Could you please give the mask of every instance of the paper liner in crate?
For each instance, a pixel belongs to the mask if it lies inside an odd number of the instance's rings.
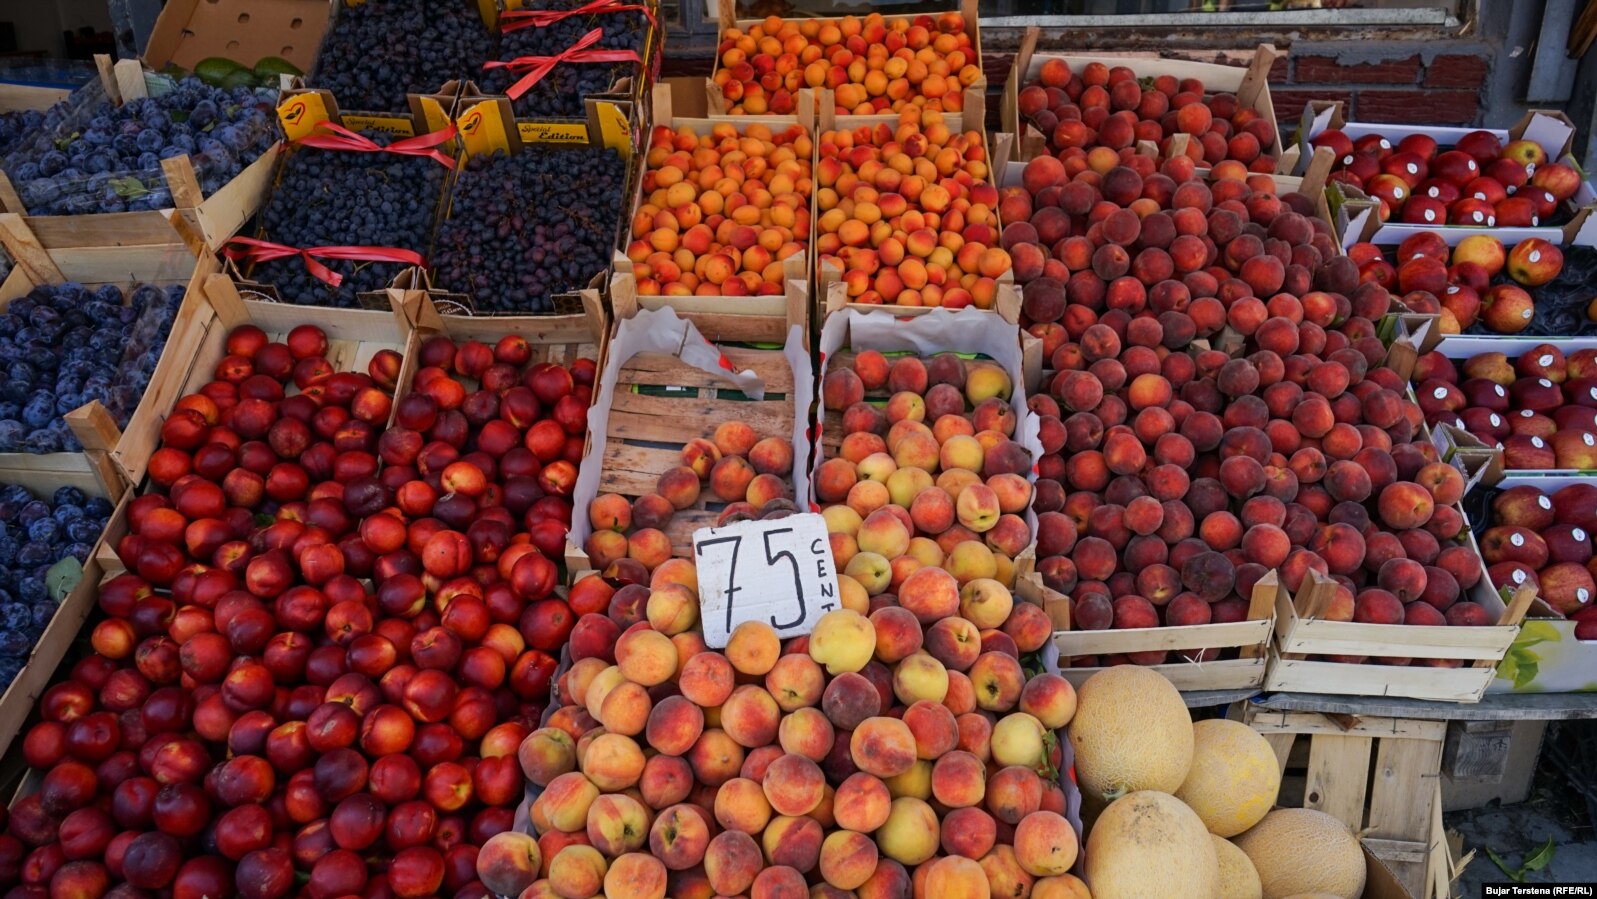
[[[765,397],[765,383],[752,369],[738,371],[721,348],[710,342],[692,323],[679,317],[674,309],[667,307],[656,310],[639,309],[633,317],[619,321],[606,351],[606,362],[597,382],[599,389],[588,412],[589,440],[572,498],[574,509],[585,510],[603,484],[603,462],[609,437],[608,428],[622,370],[635,355],[650,353],[672,356],[742,392],[749,399],[759,401]],[[793,374],[791,438],[794,459],[791,476],[795,499],[808,496],[808,412],[814,400],[814,378],[802,325],[791,325],[781,352]],[[568,562],[583,547],[593,529],[584,514],[576,514],[568,540]],[[683,443],[691,436],[685,426]]]

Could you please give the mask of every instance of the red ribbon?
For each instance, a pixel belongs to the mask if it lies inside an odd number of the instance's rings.
[[[425,268],[425,261],[420,254],[405,249],[370,246],[325,246],[302,249],[251,238],[235,237],[221,250],[224,256],[237,262],[256,263],[296,257],[302,258],[307,269],[313,276],[335,288],[341,285],[344,277],[321,263],[318,259],[326,259],[405,263]]]
[[[485,64],[484,69],[508,68],[515,72],[525,72],[524,76],[509,88],[506,93],[512,100],[517,99],[544,77],[557,65],[563,62],[586,63],[613,62],[643,62],[635,51],[628,49],[613,50],[609,49],[592,50],[588,49],[603,37],[603,28],[595,28],[582,37],[570,48],[555,56],[538,57],[534,56],[522,57],[508,61],[491,61]]]
[[[592,0],[581,6],[566,10],[536,10],[522,9],[505,11],[500,17],[500,33],[509,33],[529,27],[543,27],[571,17],[630,11],[641,11],[653,27],[659,27],[653,9],[645,5],[625,3],[621,0]]]
[[[366,137],[330,121],[318,122],[315,132],[297,140],[301,145],[323,149],[358,152],[382,152],[431,158],[450,168],[455,166],[455,159],[436,148],[453,139],[458,132],[454,124],[435,132],[395,141],[384,147]]]

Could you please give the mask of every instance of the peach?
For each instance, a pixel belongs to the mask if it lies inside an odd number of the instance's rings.
[[[913,765],[918,755],[913,734],[902,720],[878,716],[865,719],[853,730],[850,740],[850,755],[855,765],[863,772],[884,778],[892,777],[907,772]]]
[[[733,502],[743,500],[747,496],[750,483],[755,479],[756,473],[747,460],[740,456],[724,455],[712,470],[709,479],[711,489],[722,502]]]
[[[875,835],[878,848],[883,856],[907,866],[914,866],[926,861],[936,854],[939,843],[939,829],[937,815],[929,804],[921,799],[907,796],[898,798],[892,802],[887,820]]]
[[[524,738],[518,750],[518,760],[527,779],[535,784],[546,787],[555,777],[574,771],[576,765],[575,744],[570,735],[556,728],[539,728]]]
[[[635,736],[643,732],[652,710],[652,704],[647,689],[636,682],[622,682],[607,693],[600,709],[599,722],[608,732],[630,736]],[[675,661],[674,647],[671,658]]]
[[[1412,482],[1400,481],[1384,487],[1379,496],[1378,506],[1381,519],[1389,526],[1396,529],[1419,528],[1430,520],[1434,510],[1435,502],[1426,488]]]
[[[1025,713],[1012,713],[999,720],[994,726],[991,741],[992,756],[995,762],[1002,765],[1040,765],[1046,760],[1045,741],[1048,732],[1035,717]]]
[[[960,606],[960,586],[955,577],[942,569],[932,568],[921,568],[909,576],[904,582],[899,592],[899,604],[914,615],[923,626],[928,625],[958,613]]]
[[[802,708],[815,705],[819,700],[824,688],[825,678],[819,666],[804,654],[792,653],[780,657],[765,678],[765,686],[780,707],[786,712],[792,713]]]
[[[818,861],[824,834],[824,826],[816,816],[822,810],[818,809],[807,816],[778,816],[772,819],[761,836],[761,843],[767,861],[772,865],[785,866],[805,871],[812,870]]]
[[[999,821],[1014,826],[1028,815],[1041,808],[1043,789],[1041,781],[1034,770],[1021,766],[1008,766],[1000,769],[988,779],[985,802],[987,810]]]
[[[607,870],[607,865],[603,855],[596,849],[589,845],[573,844],[563,848],[549,861],[548,879],[556,894],[563,897],[587,897],[596,896],[602,891]]]
[[[647,810],[636,800],[624,794],[616,793],[598,796],[590,807],[586,827],[589,843],[607,856],[614,857],[640,848],[646,843],[650,823]]]
[[[548,784],[540,798],[545,818],[552,827],[563,832],[577,832],[585,827],[590,806],[600,795],[598,787],[581,773],[571,772],[556,777]]]
[[[925,650],[951,671],[964,672],[972,666],[981,653],[981,638],[979,629],[971,622],[957,616],[942,618],[926,630],[924,640]]]
[[[922,702],[941,703],[948,691],[948,673],[945,667],[928,653],[917,652],[898,663],[893,672],[892,688],[899,701],[908,704]]]
[[[838,787],[833,802],[833,814],[838,826],[847,829],[867,833],[874,831],[887,821],[892,799],[886,786],[875,776],[864,773],[850,774]]]
[[[608,896],[627,896],[642,899],[664,899],[668,885],[666,867],[656,858],[645,853],[631,852],[616,858],[605,875],[603,882],[604,894]]]
[[[957,518],[961,525],[976,533],[983,533],[993,528],[1002,514],[1002,510],[995,492],[984,484],[973,484],[960,492],[956,502]]]
[[[825,613],[817,623],[809,638],[808,652],[811,659],[827,668],[828,673],[834,675],[861,670],[871,660],[876,644],[876,635],[870,619],[854,611],[839,608]]]
[[[767,800],[773,810],[782,815],[795,816],[808,814],[822,801],[825,785],[825,777],[815,761],[800,755],[787,753],[770,764],[762,785]]]
[[[997,835],[997,825],[992,816],[979,807],[955,808],[943,816],[940,841],[941,848],[949,855],[978,860],[986,856],[993,848]]]
[[[621,636],[615,647],[617,666],[623,676],[636,684],[648,687],[666,682],[676,674],[676,649],[666,634],[650,629],[629,630]]]
[[[879,509],[864,518],[856,537],[861,551],[876,554],[890,560],[906,554],[911,536],[903,521],[889,510]]]
[[[981,804],[986,794],[987,785],[985,764],[976,756],[968,752],[954,750],[935,760],[932,776],[932,789],[937,801],[950,808],[972,807]]]
[[[737,626],[730,635],[725,650],[725,658],[738,673],[762,677],[773,668],[781,652],[780,640],[769,624],[756,621],[745,621]]]
[[[718,895],[733,896],[742,894],[751,886],[763,865],[760,848],[749,834],[730,830],[719,834],[711,840],[706,851],[703,864],[710,885]]]
[[[830,833],[823,842],[819,860],[819,871],[826,883],[840,890],[851,891],[865,883],[874,873],[878,863],[878,847],[870,838],[861,833],[845,830]]]
[[[959,856],[948,856],[931,862],[926,872],[924,894],[942,899],[988,899],[992,894],[987,874],[978,862]]]
[[[889,494],[893,504],[905,509],[912,509],[913,503],[920,493],[934,486],[934,479],[927,470],[916,467],[909,467],[896,470],[887,479]],[[953,491],[946,486],[938,484],[944,489],[952,495]]]
[[[698,479],[708,479],[714,466],[721,458],[721,450],[711,441],[704,438],[694,438],[684,445],[681,455],[681,465],[691,470]]]
[[[735,689],[720,709],[720,724],[725,733],[740,745],[750,749],[776,742],[781,712],[773,697],[761,687],[753,685],[744,685]]]
[[[1016,858],[1026,873],[1038,877],[1068,874],[1078,855],[1078,841],[1074,830],[1066,819],[1053,811],[1039,811],[1029,814],[1016,826],[1014,847]]]
[[[644,755],[632,737],[606,733],[596,738],[581,755],[581,770],[601,790],[613,791],[626,789],[637,783],[644,767]]]
[[[860,551],[849,560],[843,573],[857,582],[872,596],[879,595],[886,590],[890,582],[892,571],[890,564],[884,556],[876,553]]]
[[[1047,729],[1056,730],[1065,727],[1074,716],[1076,705],[1076,692],[1070,682],[1056,674],[1045,672],[1028,680],[1022,690],[1019,700],[1019,710],[1037,718]]]
[[[680,804],[663,809],[655,818],[650,828],[648,843],[651,854],[672,871],[686,870],[700,864],[710,840],[708,823],[701,811],[694,807]]]
[[[996,580],[989,578],[977,578],[966,583],[961,587],[959,610],[960,614],[980,629],[999,628],[1008,619],[1014,603],[1010,591]]]
[[[783,717],[779,725],[778,738],[782,748],[786,752],[803,756],[817,762],[825,759],[834,745],[835,731],[832,724],[819,708],[800,708],[792,711]],[[816,702],[820,698],[817,693]]]
[[[735,670],[725,656],[715,652],[703,652],[693,656],[683,664],[678,682],[678,686],[684,696],[703,708],[719,707],[731,693],[734,685]]]
[[[713,813],[718,823],[727,830],[751,834],[757,834],[764,829],[773,813],[761,785],[753,780],[739,777],[730,780],[720,786],[715,792]]]
[[[649,714],[645,733],[647,742],[650,747],[666,754],[679,756],[690,750],[703,731],[704,717],[700,708],[683,696],[668,696],[655,705]]]

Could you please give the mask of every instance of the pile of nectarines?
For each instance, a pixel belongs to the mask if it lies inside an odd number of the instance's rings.
[[[1539,598],[1560,613],[1579,622],[1574,635],[1581,640],[1597,639],[1597,612],[1593,612],[1593,600],[1597,595],[1597,565],[1594,561],[1592,535],[1597,532],[1597,485],[1579,483],[1552,490],[1530,485],[1520,485],[1500,490],[1491,498],[1490,526],[1481,534],[1480,543],[1487,567],[1487,575],[1494,587],[1514,589],[1528,582],[1537,588]]]
[[[698,507],[703,487],[722,507],[717,515],[716,526],[749,519],[778,517],[796,512],[790,480],[795,455],[789,438],[761,437],[747,424],[736,420],[720,423],[709,437],[692,438],[682,449],[679,464],[658,475],[655,492],[631,500],[617,493],[600,494],[589,504],[588,515],[593,531],[583,544],[593,568],[603,571],[619,559],[632,559],[651,572],[671,558],[673,546],[665,530],[676,512]]]
[[[1386,353],[1369,320],[1354,317],[1336,331],[1280,313],[1298,312],[1298,299],[1275,297],[1273,315],[1254,328],[1236,354],[1187,346],[1194,329],[1188,314],[1170,309],[1158,316],[1115,309],[1051,352],[1052,378],[1045,393],[1031,397],[1045,451],[1036,488],[1038,570],[1049,587],[1073,597],[1073,624],[1087,630],[1233,622],[1245,616],[1253,584],[1273,568],[1289,591],[1297,591],[1311,568],[1340,582],[1325,619],[1368,623],[1477,625],[1491,623],[1484,609],[1466,596],[1482,575],[1481,560],[1462,538],[1467,524],[1457,504],[1466,486],[1460,471],[1442,461],[1424,433],[1421,406],[1406,398],[1407,384],[1381,363]],[[1168,657],[1160,650],[1088,661],[1156,664]]]
[[[1070,870],[1078,856],[1079,838],[1067,819],[1056,732],[1075,715],[1076,691],[1056,673],[1028,674],[1006,629],[1021,609],[1041,611],[990,580],[964,604],[949,574],[904,585],[900,604],[846,589],[841,608],[824,613],[810,635],[782,641],[763,621],[736,626],[723,650],[710,649],[696,629],[697,580],[691,561],[673,558],[647,581],[616,590],[603,620],[605,639],[572,638],[572,667],[558,678],[559,707],[522,743],[519,761],[539,793],[529,809],[534,835],[500,835],[477,857],[483,881],[495,894],[528,897],[890,896],[1087,895]],[[577,582],[572,594],[611,590],[598,576]]]
[[[875,13],[859,18],[785,20],[772,15],[747,29],[732,28],[723,32],[718,47],[718,66],[712,80],[721,88],[731,114],[791,114],[797,91],[807,88],[832,90],[838,115],[896,112],[909,107],[955,111],[963,108],[963,90],[979,81],[983,72],[963,15],[957,11],[935,15],[885,17]]]
[[[1405,238],[1389,261],[1383,248],[1370,243],[1354,244],[1347,253],[1358,267],[1361,281],[1370,281],[1402,293],[1402,302],[1413,313],[1438,314],[1441,333],[1462,333],[1478,323],[1493,333],[1517,334],[1532,324],[1536,302],[1526,288],[1536,288],[1555,280],[1563,270],[1564,254],[1558,246],[1540,238],[1528,238],[1507,249],[1497,237],[1489,234],[1470,235],[1451,248],[1436,232],[1424,231]]]
[[[1520,470],[1570,469],[1597,469],[1597,349],[1578,349],[1567,355],[1554,344],[1541,344],[1512,358],[1500,352],[1480,353],[1457,365],[1438,350],[1419,357],[1413,375],[1419,403],[1429,422],[1457,425],[1489,444],[1503,447],[1505,467]]]
[[[674,130],[662,125],[654,127],[643,177],[643,199],[632,220],[632,240],[626,251],[634,266],[639,295],[699,295],[722,296],[781,294],[784,289],[784,260],[808,252],[813,140],[804,128],[793,124],[779,131],[762,124],[737,125],[717,124],[702,136],[687,126]]]
[[[1331,147],[1336,157],[1330,180],[1350,184],[1379,202],[1380,217],[1411,224],[1483,227],[1527,227],[1552,222],[1562,204],[1576,194],[1582,181],[1578,170],[1567,164],[1549,160],[1546,151],[1532,139],[1518,139],[1503,143],[1493,132],[1479,130],[1463,135],[1451,149],[1443,149],[1435,138],[1421,132],[1404,137],[1396,145],[1378,134],[1367,134],[1355,140],[1340,130],[1332,128],[1309,140],[1312,147]]]
[[[818,183],[817,251],[823,268],[839,268],[851,302],[870,304],[991,308],[996,304],[999,281],[1011,270],[1010,254],[998,246],[998,191],[991,184],[983,139],[979,132],[956,133],[946,125],[940,112],[904,112],[896,128],[883,124],[823,133],[821,138]]]
[[[1128,67],[1091,61],[1075,73],[1064,59],[1050,57],[1041,64],[1039,79],[1020,90],[1017,99],[1019,113],[1047,139],[1050,152],[1062,160],[1100,158],[1114,162],[1136,155],[1136,144],[1145,141],[1157,144],[1160,157],[1183,156],[1195,163],[1211,166],[1226,160],[1235,160],[1255,172],[1274,173],[1277,137],[1270,122],[1255,108],[1241,105],[1232,93],[1207,93],[1201,79],[1161,75],[1145,83]],[[1180,153],[1172,141],[1178,134],[1187,136],[1185,150]]]

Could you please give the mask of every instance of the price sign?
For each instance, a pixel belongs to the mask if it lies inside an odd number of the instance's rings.
[[[700,616],[707,646],[725,648],[732,630],[746,621],[764,621],[782,638],[809,634],[822,614],[841,607],[836,571],[824,518],[818,514],[806,513],[775,520],[740,522],[720,528],[703,528],[694,533],[694,552],[700,593]]]

